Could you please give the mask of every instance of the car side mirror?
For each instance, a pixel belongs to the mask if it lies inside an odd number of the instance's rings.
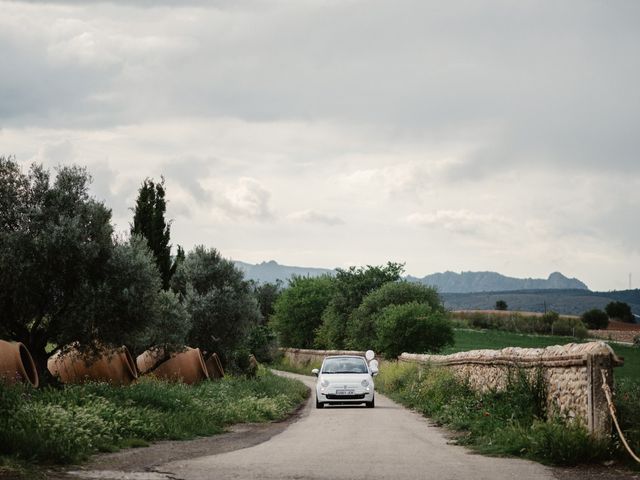
[[[319,369],[315,368],[310,372],[315,376],[318,376],[319,374]]]

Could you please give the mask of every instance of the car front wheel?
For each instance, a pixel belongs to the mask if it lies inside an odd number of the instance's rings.
[[[316,408],[319,409],[323,408],[324,406],[324,404],[318,401],[317,396],[316,398]]]
[[[366,402],[366,407],[369,408],[374,408],[375,406],[375,399],[374,399],[370,402]]]

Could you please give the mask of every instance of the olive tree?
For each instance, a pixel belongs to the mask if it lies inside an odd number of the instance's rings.
[[[172,279],[172,288],[183,296],[185,307],[190,317],[191,324],[187,338],[188,343],[205,351],[215,351],[224,359],[228,359],[235,348],[242,344],[251,327],[259,323],[261,318],[257,303],[252,293],[249,282],[245,281],[242,272],[229,260],[222,258],[216,249],[208,249],[203,246],[196,246],[179,265]]]

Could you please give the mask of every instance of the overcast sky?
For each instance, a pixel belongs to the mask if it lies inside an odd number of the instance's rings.
[[[625,289],[631,272],[635,288],[640,283],[640,1],[512,1],[340,0],[214,1],[0,2],[0,155],[13,155],[26,166],[36,161],[52,168],[61,164],[85,164],[94,178],[93,193],[110,207],[118,230],[127,231],[138,186],[145,177],[166,177],[173,242],[189,248],[199,243],[218,248],[224,256],[253,263],[272,259],[290,265],[330,267],[405,262],[407,273],[420,276],[438,271],[491,270],[518,277],[545,277],[554,270],[582,280],[593,290]]]

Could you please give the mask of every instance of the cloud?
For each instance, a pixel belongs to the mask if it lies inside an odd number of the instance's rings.
[[[303,210],[305,211],[294,212],[287,217],[294,222],[303,222],[328,226],[335,226],[344,224],[344,220],[337,216],[325,214],[314,210]]]
[[[245,177],[240,179],[233,185],[226,187],[222,195],[218,196],[215,201],[215,206],[231,218],[240,217],[260,221],[265,221],[273,219],[273,213],[269,204],[271,194],[258,180],[251,178]]]
[[[414,213],[407,215],[404,222],[414,226],[438,229],[443,229],[450,232],[467,235],[478,234],[485,234],[491,231],[495,232],[511,225],[511,222],[507,219],[498,215],[479,213],[467,210],[438,210],[438,211],[427,213]]]

